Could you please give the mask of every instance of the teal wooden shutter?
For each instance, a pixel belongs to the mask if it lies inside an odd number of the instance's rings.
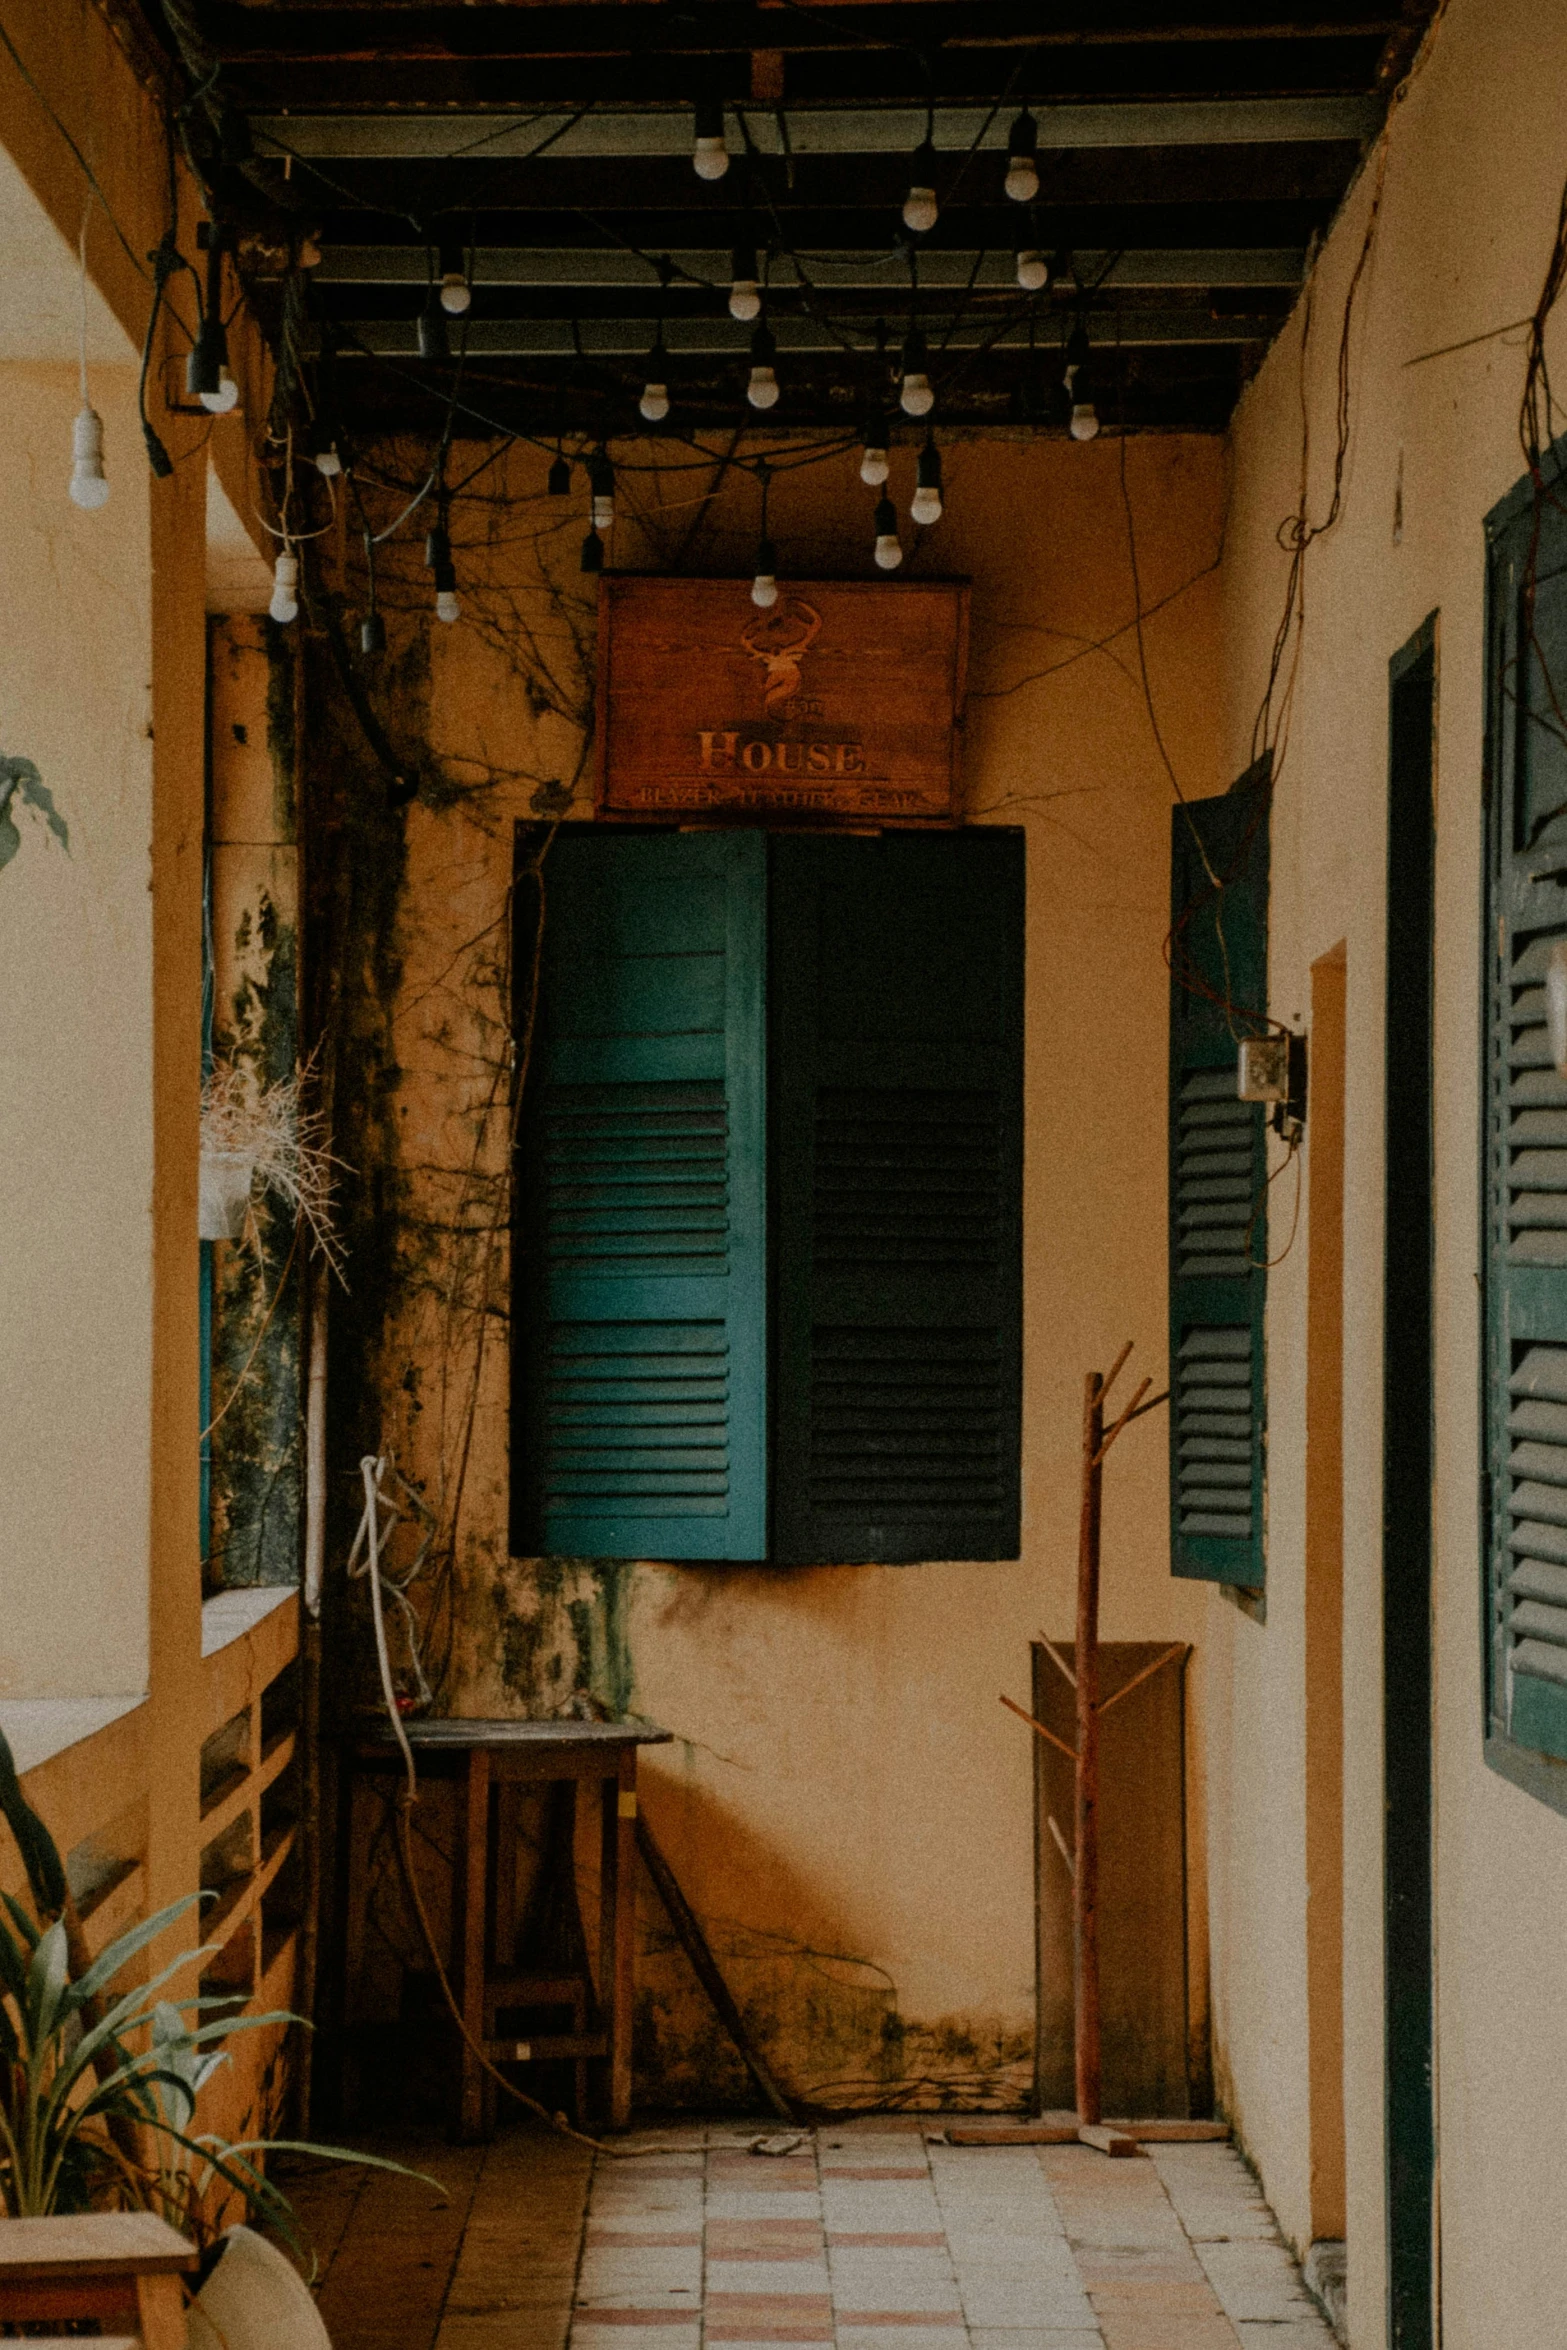
[[[776,1264],[774,1557],[793,1562],[1011,1558],[1019,1549],[1024,842],[1020,832],[985,827],[959,834],[774,838],[771,967]]]
[[[1225,796],[1178,805],[1172,812],[1172,891],[1170,1061],[1170,1320],[1171,1560],[1175,1574],[1260,1589],[1264,1581],[1266,1142],[1263,1106],[1237,1100],[1237,1037],[1262,1033],[1266,1003],[1270,778],[1266,769],[1249,771]]]
[[[639,834],[567,827],[547,855],[539,1021],[525,1095],[517,1226],[514,1548],[524,1555],[760,1559],[766,1545],[765,1004],[766,837],[758,833]]]
[[[1488,1058],[1485,1121],[1488,1566],[1487,1623],[1489,1732],[1536,1752],[1567,1760],[1567,1086],[1553,1063],[1546,1023],[1546,975],[1554,950],[1567,941],[1567,737],[1561,714],[1567,687],[1567,524],[1551,503],[1540,518],[1532,633],[1527,620],[1526,572],[1535,519],[1525,486],[1492,520],[1488,796],[1490,903],[1486,942]]]

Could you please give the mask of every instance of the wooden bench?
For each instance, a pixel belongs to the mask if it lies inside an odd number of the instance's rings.
[[[163,2220],[146,2211],[113,2214],[0,2220],[0,2320],[19,2321],[100,2319],[106,2328],[93,2350],[132,2350],[135,2339],[147,2350],[185,2350],[186,2330],[181,2276],[198,2268],[197,2250]],[[49,2350],[35,2336],[29,2350]]]

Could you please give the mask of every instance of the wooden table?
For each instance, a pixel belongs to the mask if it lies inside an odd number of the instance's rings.
[[[31,2219],[0,2219],[0,2321],[60,2321],[61,2328],[97,2316],[106,2335],[117,2325],[134,2329],[144,2350],[183,2350],[186,2334],[181,2277],[198,2268],[197,2249],[153,2213],[140,2211]],[[116,2340],[134,2350],[128,2331]]]
[[[626,2127],[631,2107],[631,2044],[635,1970],[633,1866],[637,1812],[637,1757],[640,1746],[669,1742],[671,1733],[648,1723],[429,1718],[405,1724],[420,1773],[456,1778],[459,1792],[454,1868],[454,1988],[467,2031],[494,2064],[569,2056],[578,2062],[580,2080],[590,2059],[602,2061],[609,2126]],[[504,2001],[565,2004],[575,1986],[528,1977],[513,1968],[510,1938],[516,1928],[510,1901],[500,1891],[513,1883],[512,1871],[492,1868],[491,1849],[515,1830],[515,1796],[522,1788],[561,1782],[600,1784],[601,1800],[598,2020],[578,2012],[573,2032],[523,2042],[494,2036],[493,2014]],[[485,2135],[493,2107],[483,2068],[466,2038],[460,2046],[456,2133],[463,2141]],[[357,1744],[359,1768],[401,1771],[401,1757],[389,1729]]]

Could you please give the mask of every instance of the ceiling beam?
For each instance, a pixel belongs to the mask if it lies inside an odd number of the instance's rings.
[[[1302,279],[1303,251],[1290,248],[1153,250],[1075,253],[1075,267],[1083,281],[1111,288],[1297,286]],[[480,246],[470,256],[470,280],[475,287],[630,288],[646,293],[657,272],[639,254],[618,248]],[[429,272],[428,248],[409,244],[350,245],[329,244],[311,278],[317,285],[426,285]],[[821,293],[864,292],[902,299],[907,292],[907,267],[901,254],[813,257],[809,282]],[[935,250],[920,257],[921,290],[1015,287],[1014,260],[1009,250]],[[726,291],[732,258],[726,246],[672,251],[667,256],[679,279]],[[802,281],[792,257],[783,253],[771,266],[772,289],[792,291]]]
[[[545,355],[569,360],[579,352],[590,359],[646,360],[657,321],[646,317],[482,319],[470,322],[465,343],[468,358]],[[1101,348],[1265,344],[1277,324],[1277,318],[1204,316],[1189,310],[1128,313],[1117,318],[1114,334],[1105,320]],[[665,320],[665,346],[671,357],[713,357],[745,362],[751,330],[725,317]],[[848,369],[876,357],[876,345],[868,333],[856,342],[852,328],[840,319],[836,334],[809,318],[777,318],[773,325],[780,354],[836,354]],[[967,317],[939,335],[935,319],[926,321],[932,340],[932,372],[939,375],[943,352],[1029,346],[1029,323],[1023,317],[1009,323],[994,317]],[[417,349],[416,321],[377,317],[354,324],[354,339],[370,354],[415,356]],[[1053,351],[1072,314],[1062,311],[1040,320],[1034,341],[1043,349]]]

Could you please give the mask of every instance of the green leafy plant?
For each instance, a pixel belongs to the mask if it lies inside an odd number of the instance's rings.
[[[0,1895],[0,2216],[31,2217],[117,2208],[150,2208],[199,2241],[213,2233],[213,2214],[239,2197],[248,2217],[268,2223],[297,2247],[292,2207],[262,2168],[268,2153],[285,2151],[409,2173],[402,2166],[352,2150],[263,2137],[234,2142],[195,2126],[200,2088],[226,2059],[219,2044],[234,2033],[299,2021],[282,2010],[248,2017],[232,1995],[161,1998],[164,1987],[210,1954],[206,1948],[187,1949],[141,1984],[116,1988],[133,1961],[204,1897],[194,1893],[138,1923],[90,1959],[56,1843],[22,1794],[10,1746],[0,1731],[0,1806],[23,1860],[33,1905]]]
[[[66,821],[56,808],[51,791],[43,782],[38,767],[29,759],[0,755],[0,869],[7,865],[21,848],[21,836],[13,812],[16,805],[33,808],[45,817],[49,830],[69,853],[69,836]]]

